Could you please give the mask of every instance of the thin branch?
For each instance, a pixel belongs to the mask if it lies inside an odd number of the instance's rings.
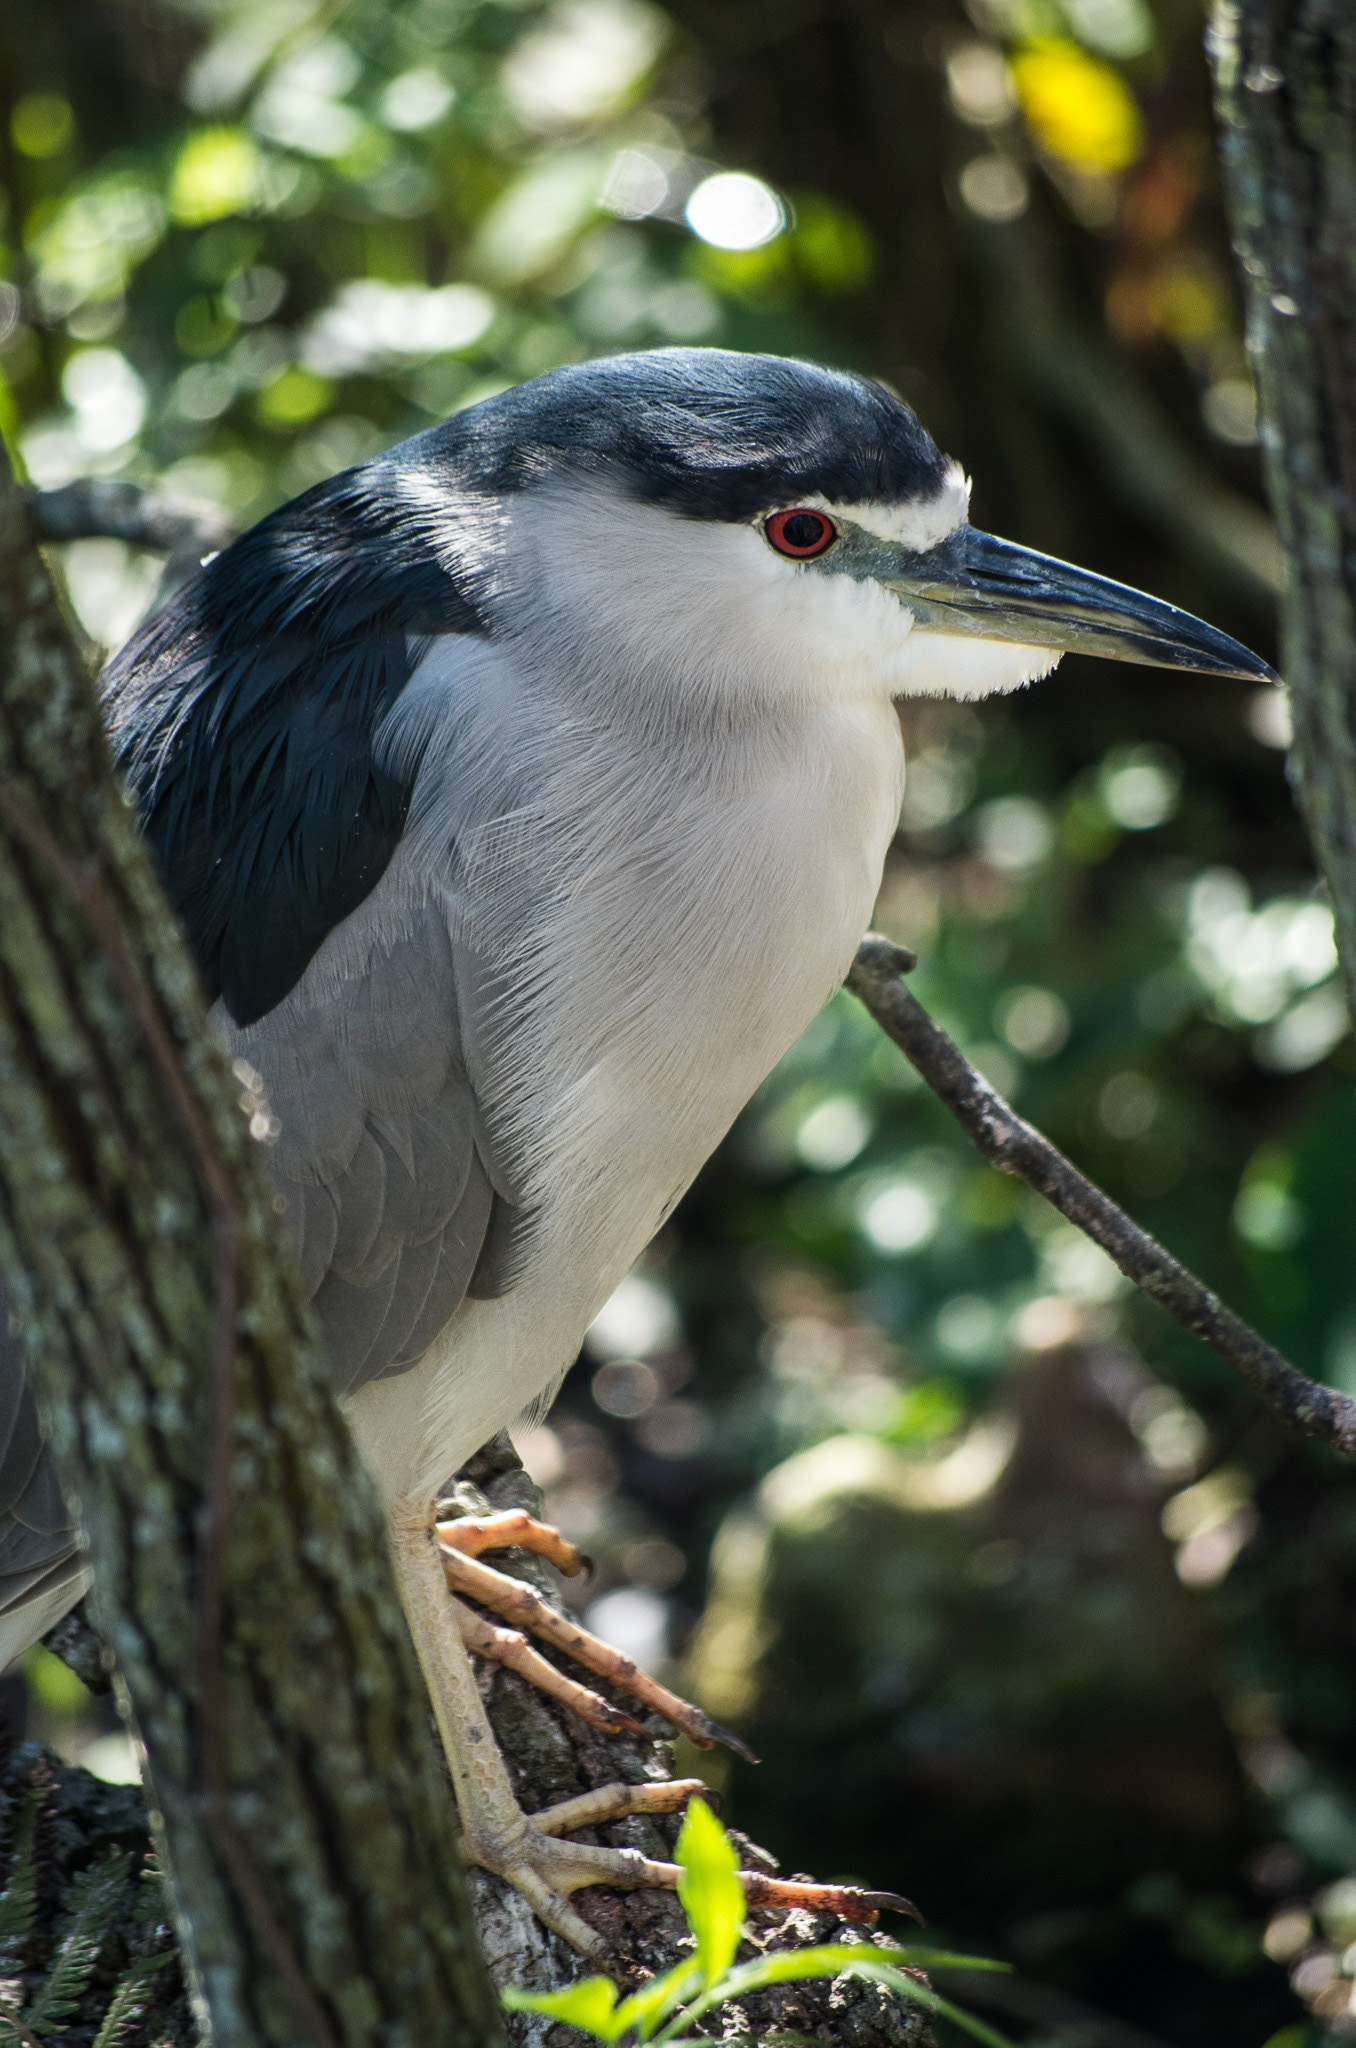
[[[176,556],[192,551],[198,558],[228,545],[234,530],[222,514],[207,508],[190,507],[130,482],[87,477],[56,489],[26,491],[25,496],[36,535],[45,542],[64,542],[97,537],[119,539],[132,546]]]
[[[1356,1401],[1307,1377],[1249,1326],[1029,1124],[983,1079],[904,985],[901,977],[915,966],[915,956],[873,933],[862,942],[846,983],[965,1130],[981,1153],[1002,1171],[1022,1178],[1107,1253],[1130,1280],[1242,1375],[1267,1405],[1299,1432],[1356,1457]]]
[[[154,611],[195,574],[205,559],[225,548],[235,536],[233,524],[213,508],[185,506],[147,488],[125,481],[86,477],[54,490],[27,490],[25,497],[34,537],[41,542],[56,543],[92,538],[110,538],[166,556],[165,567],[149,610]]]

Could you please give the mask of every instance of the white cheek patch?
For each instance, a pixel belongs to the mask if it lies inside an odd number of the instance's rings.
[[[856,526],[879,538],[919,553],[928,550],[947,538],[967,521],[971,485],[958,464],[952,462],[938,492],[928,500],[908,504],[875,502],[833,503],[819,496],[807,497],[802,503]]]

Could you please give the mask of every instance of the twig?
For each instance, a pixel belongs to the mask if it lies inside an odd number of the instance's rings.
[[[1299,1432],[1356,1457],[1356,1401],[1307,1377],[1248,1325],[1018,1114],[966,1060],[955,1043],[931,1018],[899,978],[916,964],[914,956],[874,933],[863,941],[847,978],[847,985],[967,1132],[980,1152],[1002,1171],[1021,1177],[1102,1249],[1135,1284],[1240,1373],[1271,1408]]]
[[[113,538],[152,551],[178,556],[192,549],[199,557],[227,545],[234,534],[230,522],[213,509],[188,507],[149,489],[125,481],[90,478],[49,490],[30,490],[24,494],[38,538],[48,542],[64,542],[93,537]]]
[[[183,584],[193,576],[206,558],[226,547],[235,536],[234,525],[219,512],[207,507],[188,507],[151,490],[125,481],[89,478],[49,491],[28,490],[25,495],[35,539],[48,542],[65,542],[89,538],[110,538],[167,556],[163,571],[149,609],[154,612]]]
[[[191,1089],[169,1030],[122,939],[117,913],[98,871],[70,857],[10,777],[0,777],[0,817],[13,835],[41,860],[82,912],[139,1027],[191,1149],[211,1216],[214,1257],[209,1429],[198,1606],[199,1713],[198,1776],[207,1824],[258,1936],[273,1961],[304,2031],[319,2048],[337,2048],[335,2035],[282,1930],[282,1924],[230,1810],[225,1771],[225,1709],[222,1664],[224,1577],[231,1509],[231,1454],[235,1423],[235,1364],[239,1287],[240,1230],[230,1182],[205,1113]]]

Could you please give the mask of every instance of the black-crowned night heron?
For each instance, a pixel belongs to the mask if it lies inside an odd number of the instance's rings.
[[[593,1318],[758,1085],[842,979],[869,918],[899,810],[905,768],[894,699],[1008,692],[1049,671],[1066,648],[1223,675],[1271,676],[1241,645],[1167,604],[972,529],[965,480],[896,397],[865,379],[766,356],[670,349],[567,367],[490,400],[285,505],[207,565],[113,662],[103,688],[112,742],[233,1056],[259,1071],[279,1126],[271,1164],[351,1426],[388,1509],[394,1567],[452,1770],[471,1856],[518,1884],[545,1920],[584,1947],[594,1938],[566,1900],[583,1883],[672,1881],[667,1867],[558,1838],[604,1813],[679,1804],[685,1788],[629,1788],[524,1820],[487,1725],[431,1517],[438,1485],[476,1448],[554,1390]],[[0,1662],[16,1656],[79,1597],[85,1574],[11,1347],[0,1415]],[[500,1532],[570,1561],[567,1549],[518,1525]]]

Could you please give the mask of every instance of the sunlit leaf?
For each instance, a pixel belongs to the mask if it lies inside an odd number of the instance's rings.
[[[734,1996],[775,1984],[829,1976],[862,1966],[869,1975],[885,1971],[897,1977],[903,1969],[964,1969],[968,1971],[1004,1972],[1009,1965],[974,1956],[913,1946],[882,1948],[860,1944],[826,1944],[768,1955],[731,1972],[726,1982]]]
[[[265,182],[264,160],[254,140],[240,128],[218,126],[199,130],[187,138],[175,162],[169,186],[169,207],[172,218],[182,226],[200,226],[247,210],[261,198]]]
[[[882,1948],[860,1943],[824,1945],[771,1955],[729,1970],[677,2015],[669,2030],[658,2037],[669,2048],[680,2048],[683,2031],[714,2006],[776,1984],[845,1975],[863,1976],[932,2011],[941,2013],[988,2048],[1011,2048],[1005,2037],[940,1996],[925,1980],[911,1973],[922,1969],[960,1968],[969,1971],[1004,1971],[1007,1965],[967,1955],[912,1946]]]
[[[116,171],[90,182],[63,199],[52,212],[35,219],[29,229],[29,252],[37,266],[41,288],[50,295],[53,288],[68,295],[71,302],[121,291],[139,262],[161,241],[166,214],[161,199],[147,179],[138,171]]]
[[[957,2027],[988,2048],[1014,2048],[1009,2038],[968,2012],[935,1992],[931,1987],[887,1964],[874,1962],[868,1950],[866,1956],[859,1953],[846,1974],[867,1977],[947,2018]]]
[[[47,1712],[63,1719],[76,1716],[88,1710],[92,1698],[85,1685],[65,1663],[41,1645],[35,1645],[24,1657],[23,1674],[30,1696]]]
[[[530,1992],[511,1987],[502,1993],[502,2002],[508,2010],[538,2013],[571,2024],[605,2042],[614,2042],[621,2030],[616,2009],[616,1987],[607,1977],[595,1975],[556,1991],[541,1993]]]
[[[1124,170],[1140,156],[1143,144],[1142,123],[1134,97],[1116,69],[1061,38],[1040,38],[1026,45],[1012,60],[1013,81],[1025,115],[1041,144],[1053,155],[1081,171],[1107,173]]]
[[[70,144],[76,131],[72,106],[64,97],[50,92],[35,92],[24,95],[14,106],[10,124],[11,137],[17,150],[28,157],[42,159],[56,156]]]
[[[503,285],[520,285],[553,265],[597,214],[611,156],[593,148],[556,151],[529,162],[486,212],[479,225],[471,254],[474,267]]]
[[[668,1971],[652,1979],[617,2008],[616,2023],[619,2033],[629,2028],[635,2029],[641,2040],[648,2040],[662,2021],[686,1999],[691,1997],[700,1987],[701,1977],[698,1965],[690,1959],[685,1959]]]
[[[727,1970],[737,1949],[745,1915],[745,1899],[738,1875],[738,1855],[728,1835],[705,1802],[696,1799],[689,1805],[674,1854],[684,1873],[677,1890],[697,1943],[697,1958],[703,1981],[709,1986]]]

